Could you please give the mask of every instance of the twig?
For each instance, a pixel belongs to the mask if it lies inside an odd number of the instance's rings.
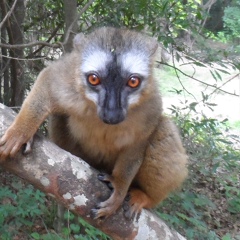
[[[229,82],[235,78],[239,76],[240,76],[240,73],[238,73],[232,77],[225,82],[221,85],[220,86],[215,88],[215,90],[209,95],[211,95],[217,91],[220,90],[221,92],[222,89],[221,88]],[[238,95],[237,95],[235,96],[240,96]]]
[[[33,42],[24,44],[16,44],[10,45],[12,44],[6,44],[0,43],[0,47],[9,48],[9,49],[22,48],[31,47],[39,45],[47,46],[53,48],[57,48],[61,46],[60,43],[56,43],[54,44],[48,43],[44,41],[37,41]]]
[[[25,58],[13,57],[0,54],[2,55],[0,56],[8,59],[11,59],[20,61],[24,61],[28,60],[33,61],[37,61],[41,59],[45,59],[48,58],[43,56],[41,57],[29,58]]]
[[[59,24],[54,30],[51,34],[50,37],[45,41],[49,43],[56,34],[59,29],[60,29],[61,25]],[[29,57],[30,55],[30,57],[34,55],[40,51],[46,46],[42,45],[41,46],[28,56]]]
[[[80,17],[90,6],[95,0],[90,0],[82,9],[75,19],[69,27],[66,33],[65,38],[63,42],[60,42],[53,44],[43,41],[39,41],[23,44],[16,44],[12,45],[10,44],[6,44],[0,43],[0,47],[8,48],[13,49],[18,48],[22,48],[31,47],[39,45],[45,46],[53,48],[58,48],[66,44],[70,34],[73,26],[76,20],[77,21]],[[14,0],[16,1],[18,0]]]
[[[0,24],[0,30],[2,27],[5,23],[12,13],[14,9],[17,2],[17,0],[15,0],[11,8],[5,16],[1,23]]]
[[[180,79],[179,75],[177,71],[178,69],[179,71],[179,69],[175,67],[176,66],[175,63],[175,59],[173,55],[173,51],[172,53],[173,65],[175,66],[173,66],[174,68],[174,70],[179,82],[180,82],[181,85],[184,90],[196,100],[195,96],[187,90]]]
[[[159,61],[156,61],[159,63],[173,68],[185,76],[190,78],[202,84],[206,85],[222,92],[233,96],[239,97],[240,95],[226,91],[222,89],[220,89],[221,85],[220,87],[216,87],[216,86],[202,81],[194,77],[187,74],[178,68],[167,63]],[[239,75],[240,73],[235,76],[233,78]],[[231,78],[230,80],[232,80]]]

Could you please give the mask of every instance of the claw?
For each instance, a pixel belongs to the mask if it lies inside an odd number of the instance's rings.
[[[106,182],[110,182],[110,176],[108,174],[104,173],[99,173],[98,175],[98,179],[101,181]]]
[[[130,207],[128,202],[125,201],[122,206],[124,211],[124,212],[128,211]]]
[[[127,211],[124,211],[124,215],[126,219],[130,220],[134,218],[135,214],[135,213],[132,212],[130,207]]]
[[[96,210],[100,209],[101,207],[101,202],[96,205]]]
[[[100,181],[104,181],[104,178],[105,174],[103,173],[99,173],[98,176],[97,176]]]
[[[133,219],[135,215],[134,207],[131,205],[130,204],[129,199],[130,201],[130,196],[128,193],[128,197],[127,195],[122,206],[123,208],[125,218],[129,220]]]
[[[33,140],[33,136],[28,142],[24,144],[24,146],[22,152],[24,155],[30,153],[32,149]]]
[[[101,181],[106,183],[108,187],[111,191],[114,189],[112,182],[111,184],[110,176],[107,174],[103,173],[99,173],[98,175],[98,179]]]
[[[110,182],[108,183],[107,184],[108,188],[112,191],[114,190],[114,188],[111,182]]]
[[[108,217],[106,216],[101,215],[100,211],[99,210],[99,209],[94,208],[96,209],[91,209],[91,214],[93,219],[96,220],[97,219],[104,220]]]
[[[129,192],[126,196],[124,201],[126,201],[126,202],[130,201],[131,197],[131,196]]]
[[[113,192],[113,193],[106,201],[98,203],[97,205],[92,211],[95,220],[96,219],[102,219],[102,220],[107,218],[116,212],[117,210],[121,205],[123,201],[124,200],[120,197],[118,196],[120,195],[115,193],[117,192]]]
[[[97,219],[97,217],[98,209],[91,209],[91,214],[93,219]]]

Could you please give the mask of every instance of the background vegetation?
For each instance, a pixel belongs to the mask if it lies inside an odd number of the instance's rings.
[[[156,209],[159,216],[189,239],[220,239],[225,240],[240,239],[240,143],[239,134],[240,124],[239,117],[227,119],[226,113],[232,106],[232,111],[240,113],[239,90],[239,74],[240,64],[239,60],[240,44],[240,4],[238,0],[136,0],[116,1],[56,0],[0,0],[0,19],[1,40],[0,69],[0,102],[12,107],[19,107],[27,94],[41,69],[51,61],[57,58],[63,53],[71,50],[71,40],[75,32],[88,32],[96,27],[105,25],[126,27],[142,31],[158,39],[162,47],[156,63],[156,74],[160,81],[160,88],[162,92],[167,113],[174,117],[180,129],[190,158],[189,169],[190,174],[182,190],[172,195]],[[75,221],[70,213],[66,211],[66,224],[61,233],[57,233],[52,229],[56,210],[55,204],[42,193],[0,169],[0,239],[107,239],[107,237],[81,220]],[[220,96],[225,105],[219,109]]]

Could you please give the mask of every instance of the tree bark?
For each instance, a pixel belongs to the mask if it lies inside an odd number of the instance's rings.
[[[84,218],[87,222],[103,231],[114,239],[130,239],[145,240],[150,239],[155,240],[159,239],[164,240],[184,240],[185,238],[170,228],[154,214],[147,210],[143,210],[139,217],[132,220],[126,220],[123,215],[123,211],[121,207],[117,213],[105,220],[96,220],[91,217],[91,209],[95,208],[98,203],[108,198],[111,193],[107,186],[97,179],[98,172],[82,160],[61,149],[49,141],[36,134],[34,137],[33,149],[31,153],[25,156],[20,153],[13,159],[9,159],[0,165],[5,169],[19,176],[37,188],[54,198],[57,202],[62,204],[76,214]],[[0,103],[0,138],[15,117],[15,113],[10,109]]]
[[[9,13],[7,8],[9,3],[6,2],[6,0],[2,0],[1,3],[2,13],[4,17],[4,21],[2,24],[6,26],[8,34],[8,42],[12,45],[18,44],[22,44],[24,39],[23,34],[23,26],[22,26],[25,15],[25,7],[24,0],[20,0],[10,1],[13,5]],[[23,49],[16,49],[10,49],[10,53],[11,61],[10,59],[11,69],[11,91],[12,89],[10,102],[8,104],[12,106],[21,105],[23,101],[24,97],[25,86],[24,81],[24,76],[23,61],[17,60],[23,58]],[[7,41],[7,39],[4,40]]]
[[[73,39],[75,35],[74,33],[77,33],[78,28],[77,19],[77,1],[75,0],[64,0],[64,8],[65,24],[65,34],[69,33],[68,32],[69,28],[71,28],[71,31],[68,37],[65,35],[65,40],[66,42],[64,46],[64,50],[69,53],[72,49],[73,45],[72,46]]]
[[[10,59],[7,58],[8,54],[8,50],[5,48],[1,48],[1,69],[0,94],[1,96],[0,101],[7,105],[9,105],[10,95],[10,80],[9,82],[10,76]],[[8,43],[7,42],[7,28],[9,23],[8,18],[11,12],[11,10],[8,16],[7,12],[6,5],[5,1],[0,1],[0,6],[1,12],[0,10],[1,20],[0,28],[1,32],[1,37],[0,42],[4,44]],[[12,9],[14,9],[15,5],[14,6],[13,4]]]

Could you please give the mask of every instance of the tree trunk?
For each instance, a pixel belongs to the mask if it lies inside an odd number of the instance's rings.
[[[66,41],[65,46],[64,44],[64,49],[66,52],[70,52],[72,49],[72,44],[74,36],[78,29],[77,18],[77,0],[64,0],[64,6],[65,24],[65,38],[64,42]],[[68,36],[68,32],[70,29],[70,33]]]
[[[125,239],[130,240],[134,239],[141,240],[185,240],[182,236],[169,228],[166,224],[155,215],[147,210],[143,210],[139,217],[132,220],[126,220],[123,215],[123,210],[119,209],[116,213],[105,220],[96,220],[91,217],[91,209],[96,208],[98,203],[108,198],[111,193],[107,186],[97,179],[98,172],[82,160],[61,149],[49,141],[35,135],[32,153],[24,156],[20,153],[13,159],[9,159],[0,165],[5,169],[19,176],[50,196],[77,215],[83,217],[87,222],[103,231],[114,239],[121,240]],[[13,120],[15,115],[13,111],[1,104],[0,105],[0,138]]]
[[[231,4],[232,0],[224,0],[220,1],[214,0],[207,0],[209,1],[204,1],[203,8],[209,13],[209,17],[206,20],[206,22],[205,27],[209,30],[215,33],[221,31],[223,31],[224,25],[223,19],[224,13],[225,8]],[[209,3],[211,4],[210,8],[208,7]]]
[[[6,27],[8,35],[1,41],[7,42],[12,45],[17,44],[21,44],[24,42],[23,33],[23,26],[22,26],[25,15],[25,9],[24,0],[19,0],[11,1],[1,0],[1,9],[2,19],[6,18],[2,27],[4,32],[4,27]],[[4,94],[9,96],[9,100],[8,105],[14,106],[18,105],[19,106],[23,103],[25,87],[24,80],[24,76],[23,61],[19,60],[23,58],[23,49],[9,49],[10,61],[10,71],[5,70],[5,74],[11,74],[11,88],[8,89],[7,89],[10,84],[5,81],[9,78],[5,76],[5,80],[4,85],[5,85]],[[8,53],[5,50],[4,54]],[[9,1],[11,4],[13,5],[9,5]]]
[[[9,105],[10,99],[10,81],[9,83],[10,75],[10,60],[11,59],[7,58],[8,54],[8,50],[5,48],[1,48],[1,72],[0,91],[0,102],[2,102],[6,104],[7,105]],[[0,1],[1,17],[1,24],[2,22],[1,31],[1,37],[0,39],[1,43],[6,44],[7,42],[7,26],[8,20],[4,21],[4,19],[7,13],[6,6],[4,1]]]
[[[23,49],[12,49],[10,52],[11,57],[15,58],[11,60],[12,68],[12,88],[11,86],[12,91],[11,106],[20,106],[22,103],[24,99],[25,86],[24,81],[24,74],[23,61],[17,59],[23,59]],[[17,0],[16,6],[10,19],[9,39],[10,44],[21,44],[24,42],[23,33],[23,28],[22,26],[25,15],[25,9],[24,0]]]

